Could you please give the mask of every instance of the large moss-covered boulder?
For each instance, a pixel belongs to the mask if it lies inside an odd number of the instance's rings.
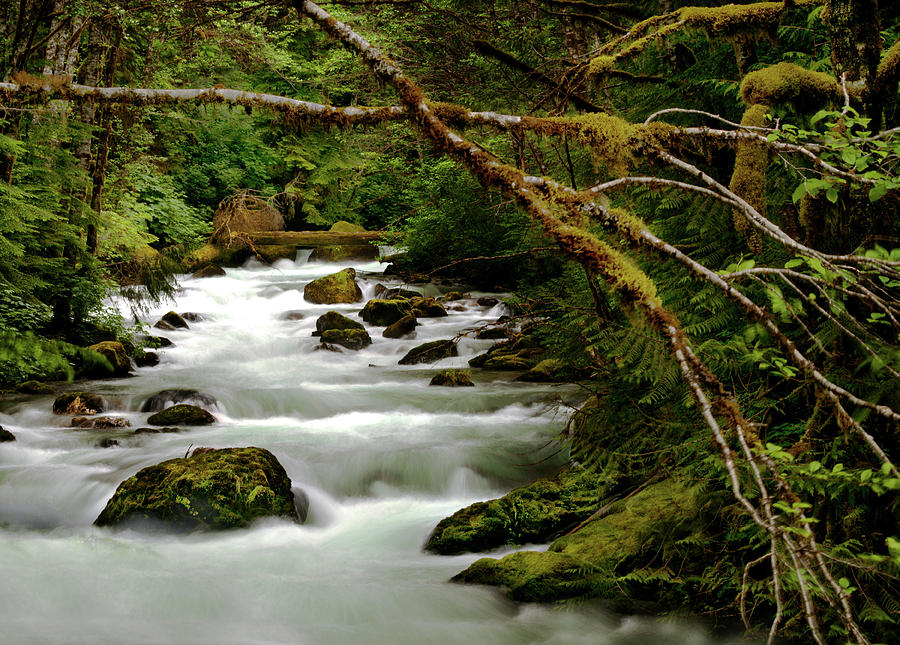
[[[174,426],[187,425],[191,426],[208,425],[215,423],[216,419],[211,413],[197,406],[186,404],[178,404],[160,411],[150,416],[147,421],[148,424],[158,426]]]
[[[321,333],[321,343],[328,345],[339,345],[348,349],[355,350],[360,350],[372,343],[371,336],[363,329],[329,329]]]
[[[410,314],[403,317],[397,321],[386,327],[382,335],[386,338],[401,338],[409,335],[413,333],[418,324],[416,317]]]
[[[120,485],[94,523],[99,526],[125,525],[164,526],[183,531],[228,529],[244,527],[260,517],[276,516],[300,521],[291,489],[291,481],[281,464],[268,450],[254,447],[202,451],[187,458],[172,459],[143,469]]]
[[[347,317],[336,311],[329,311],[318,318],[316,322],[316,331],[321,334],[328,330],[364,329],[364,325]]]
[[[367,323],[374,326],[390,326],[406,316],[410,315],[412,311],[412,307],[409,300],[404,298],[398,298],[394,299],[373,299],[368,301],[358,315]]]
[[[176,329],[188,329],[189,327],[188,323],[181,315],[174,311],[170,311],[162,316],[161,320],[167,323]]]
[[[336,273],[311,281],[304,289],[304,299],[315,304],[325,304],[354,303],[362,300],[362,292],[355,279],[356,273],[354,269],[348,268]]]
[[[484,551],[508,544],[540,543],[552,536],[564,533],[589,517],[598,508],[607,488],[606,482],[584,468],[569,466],[555,475],[515,489],[502,498],[473,504],[442,520],[433,531],[426,544],[426,550],[446,555],[459,553]]]
[[[94,351],[103,356],[110,363],[110,369],[98,364],[90,366],[84,371],[83,375],[91,378],[116,377],[127,375],[131,370],[131,363],[127,352],[123,344],[118,341],[103,341],[90,346],[87,349]]]
[[[563,382],[574,376],[572,370],[568,369],[562,360],[558,359],[544,359],[525,373],[516,378],[517,381],[532,382]]]
[[[397,362],[401,365],[408,365],[422,363],[433,363],[445,358],[459,355],[456,343],[452,340],[437,340],[420,345],[412,349]]]
[[[16,441],[16,437],[12,433],[5,429],[0,426],[0,443]]]
[[[720,497],[703,492],[702,487],[671,479],[648,486],[631,497],[613,504],[606,513],[587,522],[582,528],[553,542],[547,552],[519,552],[500,559],[483,558],[455,577],[453,581],[501,586],[506,588],[511,599],[527,601],[552,601],[577,596],[589,591],[611,601],[614,608],[634,610],[640,601],[643,609],[655,611],[673,608],[687,602],[678,575],[672,573],[682,566],[694,566],[686,542],[698,542],[720,508]]]
[[[66,392],[58,396],[55,400],[53,406],[53,413],[63,415],[91,415],[103,412],[108,408],[105,399],[99,395],[82,391]]]
[[[448,314],[445,308],[433,298],[420,298],[412,301],[412,313],[417,317],[446,317]]]

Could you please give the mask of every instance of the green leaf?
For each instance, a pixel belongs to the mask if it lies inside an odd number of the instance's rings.
[[[881,199],[888,191],[889,187],[887,183],[881,182],[874,186],[869,190],[868,197],[871,202],[875,202]]]

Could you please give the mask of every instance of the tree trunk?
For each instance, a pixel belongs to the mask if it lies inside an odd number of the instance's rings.
[[[828,30],[831,49],[831,62],[835,75],[839,80],[843,78],[852,94],[861,96],[864,109],[871,110],[870,115],[880,123],[880,114],[875,114],[874,106],[869,106],[870,94],[875,80],[882,47],[878,14],[877,0],[827,0],[822,16],[823,21]],[[880,112],[880,105],[876,111]]]

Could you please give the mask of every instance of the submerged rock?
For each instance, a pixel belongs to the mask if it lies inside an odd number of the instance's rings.
[[[347,317],[336,311],[328,311],[317,319],[316,324],[316,331],[320,334],[328,330],[364,329],[364,325]]]
[[[199,407],[210,408],[216,406],[217,402],[216,398],[211,395],[192,389],[168,389],[159,392],[148,398],[143,404],[140,409],[141,412],[158,412],[173,404],[182,403],[188,403]]]
[[[304,299],[315,304],[325,304],[354,303],[363,300],[362,292],[355,279],[356,273],[354,269],[348,268],[339,272],[314,280],[306,285],[304,289]]]
[[[450,387],[469,386],[474,386],[469,371],[465,370],[447,369],[440,372],[431,379],[429,385],[434,386],[446,386]]]
[[[288,311],[281,314],[279,317],[280,320],[291,321],[297,321],[305,319],[305,315],[302,311],[296,310]]]
[[[255,519],[271,516],[288,518],[299,522],[300,518],[294,502],[290,479],[277,459],[267,450],[255,447],[197,451],[190,457],[173,459],[143,469],[120,485],[94,523],[98,526],[126,525],[149,526],[161,524],[180,531],[217,530],[246,527]]]
[[[16,441],[16,437],[10,432],[6,430],[0,425],[0,443]]]
[[[411,315],[406,315],[387,327],[382,334],[384,338],[400,338],[413,333],[418,324],[415,316]]]
[[[56,398],[53,404],[53,413],[63,415],[91,415],[100,413],[106,411],[106,402],[104,398],[98,395],[92,393],[80,391],[75,391],[62,394]]]
[[[348,349],[355,350],[359,350],[372,344],[372,340],[367,331],[363,329],[329,329],[321,333],[321,342],[326,345],[339,345]]]
[[[209,425],[216,422],[215,417],[207,411],[197,406],[184,404],[178,404],[167,408],[151,416],[146,420],[149,425],[162,426],[185,425],[191,426],[204,425]]]
[[[184,320],[192,322],[201,322],[204,320],[204,316],[202,314],[195,312],[183,312],[181,315]]]
[[[702,488],[671,479],[647,487],[630,498],[612,504],[606,514],[590,520],[580,529],[553,542],[547,552],[520,551],[500,559],[482,558],[454,577],[452,581],[500,586],[506,588],[510,597],[515,600],[547,602],[592,593],[612,601],[613,608],[632,611],[637,607],[646,610],[658,611],[682,605],[687,601],[670,570],[677,570],[687,562],[689,546],[679,545],[685,538],[702,533],[720,508],[720,499],[703,492]]]
[[[181,429],[177,427],[142,427],[135,430],[133,434],[137,435],[146,434],[159,434],[176,433],[181,432]]]
[[[134,358],[135,364],[139,367],[150,367],[158,365],[160,361],[160,355],[153,351],[144,351],[141,355]]]
[[[73,418],[70,425],[74,428],[87,429],[114,429],[130,427],[131,423],[128,419],[121,417],[104,416],[96,417],[90,417],[78,416]]]
[[[412,311],[412,307],[409,300],[405,299],[372,299],[366,303],[359,315],[366,323],[375,326],[389,326],[397,322],[404,317],[410,315]]]
[[[194,278],[198,278],[221,277],[226,275],[225,270],[215,264],[209,263],[193,273],[191,277]]]
[[[448,357],[457,356],[458,352],[456,343],[452,340],[437,340],[417,346],[411,350],[403,357],[398,362],[398,364],[405,365],[424,363],[432,363]]]
[[[103,341],[90,346],[87,349],[94,351],[103,356],[110,363],[111,369],[100,365],[92,366],[85,371],[84,375],[89,377],[96,378],[126,376],[131,370],[131,363],[124,345],[120,342],[116,341]]]
[[[316,247],[309,256],[309,261],[338,262],[348,260],[374,260],[378,255],[378,247],[368,244],[362,244],[358,245],[339,245]]]
[[[583,468],[572,466],[565,468],[556,475],[513,490],[502,498],[473,504],[442,520],[433,531],[426,544],[426,550],[445,555],[484,551],[509,544],[539,543],[573,528],[580,522],[588,518],[598,507],[607,485],[598,476]]]

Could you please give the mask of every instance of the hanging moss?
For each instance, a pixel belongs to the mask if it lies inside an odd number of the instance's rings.
[[[762,215],[766,215],[766,173],[770,158],[768,148],[757,142],[742,141],[737,146],[737,152],[734,169],[729,186],[731,190],[750,204]],[[736,229],[747,235],[749,247],[756,253],[760,253],[762,241],[760,231],[751,227],[744,214],[735,209],[734,214],[734,222]],[[745,111],[741,124],[747,126],[765,126],[767,122],[768,107],[764,105],[753,105]]]
[[[741,85],[741,98],[748,105],[764,104],[772,106],[777,105],[792,105],[802,111],[807,111],[830,104],[840,99],[841,91],[839,84],[834,77],[826,73],[809,71],[793,63],[782,62],[746,75]]]

